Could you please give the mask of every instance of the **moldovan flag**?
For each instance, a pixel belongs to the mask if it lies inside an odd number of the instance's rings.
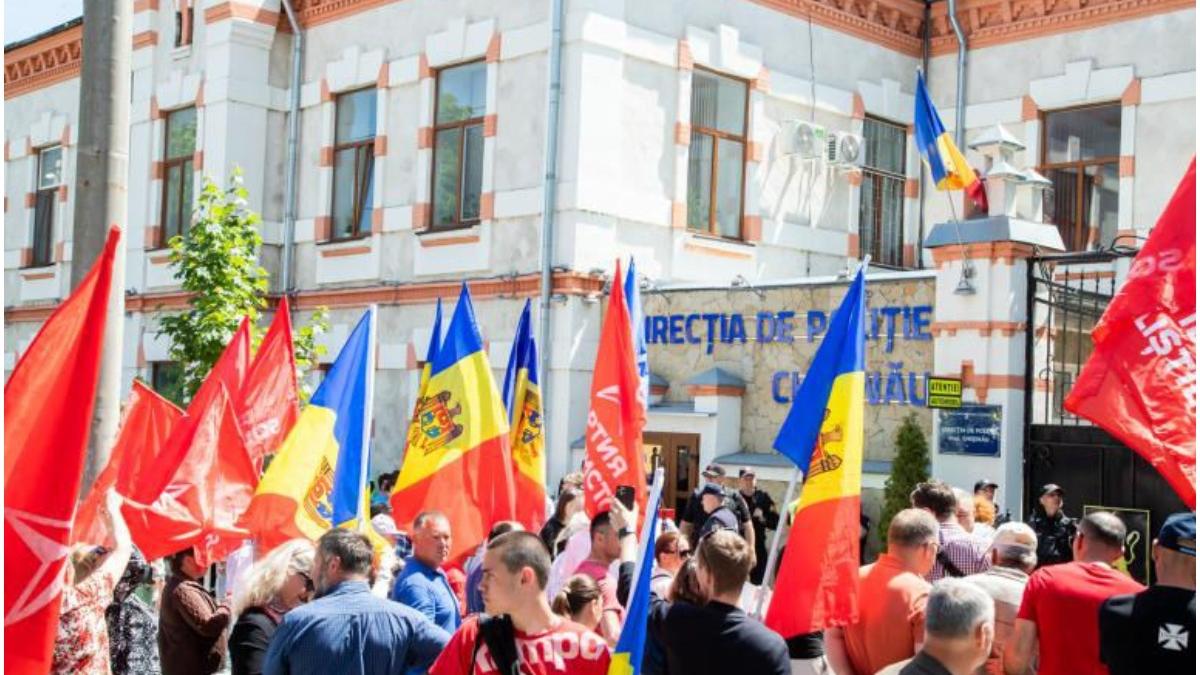
[[[464,283],[451,323],[431,366],[429,381],[417,404],[417,413],[408,433],[407,448],[392,496],[393,518],[403,527],[422,511],[436,509],[447,515],[454,533],[450,559],[457,559],[475,550],[495,522],[512,518],[513,502],[509,425],[475,319],[469,293]]]
[[[860,269],[834,316],[773,446],[805,471],[803,490],[766,618],[764,624],[787,638],[857,621],[860,516],[865,386],[864,269]]]
[[[271,325],[263,339],[247,373],[241,392],[240,408],[241,424],[245,434],[247,451],[260,474],[266,456],[275,452],[297,420],[299,400],[289,306],[286,297],[280,301]]]
[[[650,583],[655,564],[655,547],[662,487],[662,469],[659,468],[648,501],[649,507],[640,538],[638,560],[634,573],[624,621],[618,640],[614,648],[608,671],[608,675],[640,675],[644,657],[648,618],[651,602],[651,590]]]
[[[1092,331],[1093,351],[1063,405],[1067,410],[1090,420],[1130,447],[1157,469],[1191,510],[1196,507],[1196,351],[1195,347],[1196,219],[1195,157],[1130,269],[1126,281]]]
[[[49,671],[58,621],[63,574],[91,425],[112,276],[112,266],[121,231],[114,227],[109,232],[104,250],[82,282],[52,314],[17,363],[4,390],[5,493],[4,498],[4,672],[22,675],[42,675]]]
[[[624,298],[620,262],[617,262],[608,308],[602,325],[600,341],[594,369],[586,431],[586,451],[583,486],[586,512],[591,516],[606,509],[618,486],[624,485],[633,486],[640,514],[645,514],[647,493],[642,432],[645,421],[645,404],[636,365],[628,309]]]
[[[523,524],[528,531],[538,532],[546,520],[545,464],[542,404],[537,369],[537,349],[532,334],[530,303],[528,299],[519,320],[508,362],[502,391],[511,429],[511,451],[513,462],[513,480],[515,492],[515,519]]]
[[[315,540],[331,527],[357,517],[362,494],[352,494],[355,480],[364,468],[369,424],[369,383],[374,359],[373,310],[369,310],[358,322],[319,387],[303,410],[271,463],[239,525],[249,530],[265,552],[290,539],[301,537]],[[335,480],[343,487],[335,504]]]
[[[929,95],[922,73],[918,70],[915,96],[914,127],[917,148],[928,165],[937,189],[943,191],[964,190],[981,211],[987,212],[987,199],[984,185],[973,168],[967,162],[951,136],[946,130]]]
[[[112,534],[97,516],[104,504],[106,491],[112,486],[122,495],[128,493],[142,467],[156,460],[175,425],[183,415],[183,411],[139,380],[135,379],[125,408],[123,421],[106,467],[97,478],[78,510],[71,539],[72,543],[86,543],[113,546]]]

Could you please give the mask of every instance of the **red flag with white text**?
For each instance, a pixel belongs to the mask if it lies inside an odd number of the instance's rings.
[[[1196,179],[1195,157],[1145,244],[1132,263],[1126,281],[1092,331],[1094,350],[1064,404],[1067,410],[1092,421],[1147,459],[1163,476],[1189,508],[1195,509],[1196,415],[1195,291],[1196,277]]]
[[[278,305],[272,324],[262,341],[246,376],[238,403],[247,450],[256,468],[260,474],[266,456],[276,451],[297,420],[299,402],[290,315],[287,299],[283,298]]]
[[[58,621],[64,568],[91,426],[112,278],[113,262],[121,231],[113,226],[97,262],[68,298],[52,313],[16,365],[4,389],[4,443],[5,465],[4,512],[4,672],[22,675],[42,675],[49,671]]]
[[[135,380],[126,407],[120,430],[111,452],[108,464],[92,485],[88,494],[78,508],[71,539],[72,543],[84,543],[113,546],[112,535],[101,518],[97,517],[104,504],[108,488],[115,486],[119,494],[126,495],[142,467],[156,460],[174,426],[183,415],[183,411],[139,380]]]
[[[644,516],[647,492],[642,432],[645,422],[645,405],[635,360],[628,310],[623,294],[623,283],[619,260],[612,283],[608,306],[601,329],[601,336],[593,373],[589,410],[585,432],[586,452],[583,487],[586,512],[591,516],[606,509],[618,486],[630,486],[634,488],[640,516]]]

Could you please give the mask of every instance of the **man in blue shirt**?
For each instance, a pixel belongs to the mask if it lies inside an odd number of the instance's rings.
[[[453,633],[461,625],[461,612],[457,598],[450,585],[447,576],[440,568],[449,555],[451,543],[451,532],[448,520],[444,514],[434,511],[420,513],[414,521],[412,530],[413,554],[405,560],[404,569],[396,580],[391,595],[392,599],[416,610],[448,633]]]
[[[374,551],[365,536],[349,530],[334,528],[318,539],[313,565],[313,579],[318,599],[288,612],[271,640],[264,664],[264,675],[299,675],[337,673],[344,675],[388,675],[414,670],[422,672],[432,664],[449,639],[449,634],[412,609],[374,596],[370,593],[367,581]]]

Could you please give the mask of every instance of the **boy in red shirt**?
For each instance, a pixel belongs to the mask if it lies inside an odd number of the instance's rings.
[[[483,573],[480,588],[487,612],[492,615],[482,632],[478,616],[468,619],[454,634],[430,670],[430,675],[482,675],[509,671],[496,662],[506,659],[502,652],[517,663],[521,675],[606,675],[611,655],[604,640],[595,633],[552,612],[545,592],[551,561],[544,545],[536,534],[514,531],[500,536],[488,544],[482,565]]]
[[[1099,609],[1104,600],[1115,595],[1140,592],[1143,586],[1109,564],[1123,554],[1126,529],[1121,520],[1110,512],[1094,512],[1081,519],[1072,547],[1074,562],[1040,568],[1030,577],[1006,652],[1004,661],[1006,672],[1014,675],[1027,672],[1036,653],[1039,675],[1107,675],[1108,670],[1100,661],[1099,630]]]

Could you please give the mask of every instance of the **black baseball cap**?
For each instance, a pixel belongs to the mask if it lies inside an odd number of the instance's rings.
[[[1052,494],[1056,494],[1061,497],[1065,494],[1063,489],[1058,485],[1053,483],[1049,483],[1042,486],[1039,497],[1043,497]]]
[[[706,495],[712,495],[720,497],[724,497],[724,491],[721,486],[714,483],[706,483],[702,488],[700,492],[701,496]]]
[[[1173,514],[1167,518],[1160,530],[1157,543],[1164,548],[1195,557],[1196,553],[1196,515],[1191,512],[1182,512]]]
[[[977,493],[981,490],[988,488],[998,488],[999,484],[989,479],[980,479],[974,485],[973,492]]]

